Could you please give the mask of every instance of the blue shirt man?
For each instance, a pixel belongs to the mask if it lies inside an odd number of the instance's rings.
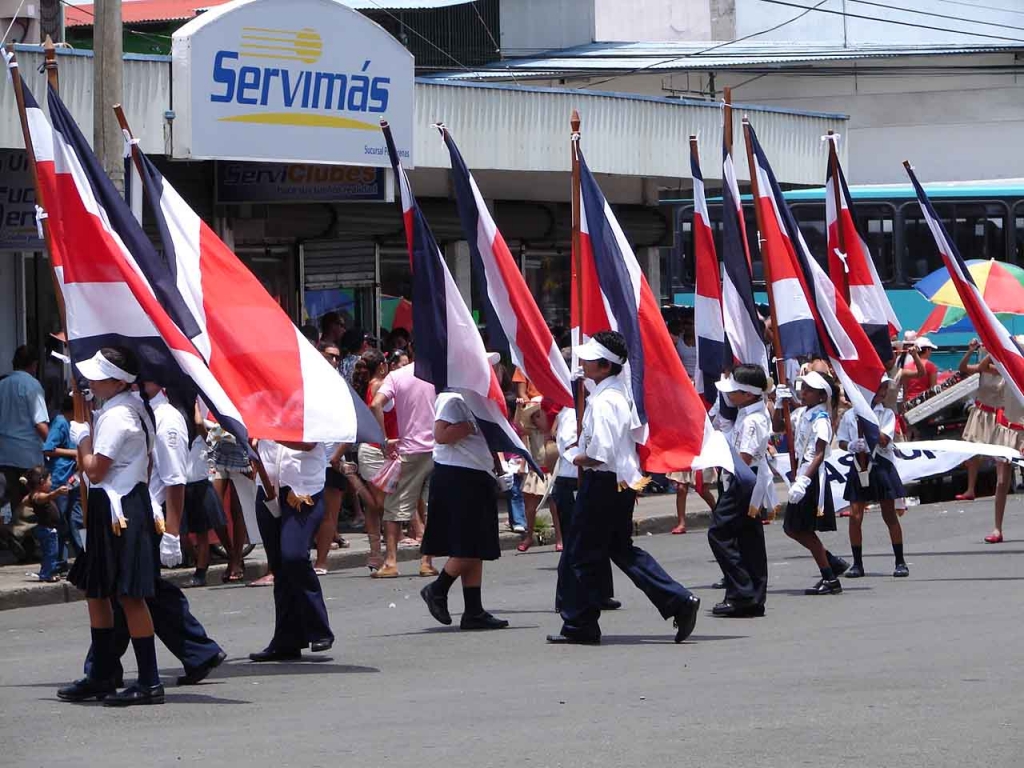
[[[43,387],[35,378],[38,362],[34,352],[24,345],[17,349],[12,361],[13,372],[0,381],[0,467],[28,469],[43,463],[42,446],[48,432],[48,416]]]
[[[67,484],[74,472],[76,465],[76,459],[60,453],[57,449],[73,450],[77,448],[77,442],[72,438],[69,421],[67,417],[69,413],[73,413],[72,398],[67,397],[62,408],[63,413],[58,413],[50,423],[48,436],[43,446],[43,451],[46,456],[46,464],[51,474],[53,488],[58,488]]]

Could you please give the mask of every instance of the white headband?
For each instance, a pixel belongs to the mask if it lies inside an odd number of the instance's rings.
[[[826,393],[828,398],[832,398],[833,390],[826,380],[817,371],[810,371],[799,378],[806,385],[813,389],[822,390]]]
[[[718,390],[724,393],[740,391],[754,395],[760,396],[764,395],[765,390],[752,385],[745,384],[738,382],[731,376],[715,383]]]
[[[599,342],[592,338],[585,343],[575,349],[576,355],[582,360],[593,361],[602,359],[615,364],[622,365],[625,363],[625,359],[615,354],[609,350]]]
[[[137,377],[125,371],[107,359],[101,351],[97,351],[93,357],[81,362],[77,366],[82,376],[91,381],[100,381],[108,379],[119,380],[130,384],[135,382]]]

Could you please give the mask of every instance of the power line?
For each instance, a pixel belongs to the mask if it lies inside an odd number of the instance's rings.
[[[784,0],[761,0],[762,2],[796,8],[802,8],[828,14],[877,22],[907,27],[965,35],[982,38],[1007,41],[1011,42],[1024,43],[1024,39],[953,29],[888,19],[884,19],[858,14],[821,8],[821,2],[816,6],[809,8],[798,3],[788,2]]]
[[[400,18],[374,0],[368,0],[372,5],[398,23],[402,28],[407,30],[415,35],[437,51],[444,55],[458,66],[468,72],[474,71],[453,56],[446,50],[437,45],[413,28],[407,24]]]
[[[989,22],[942,14],[897,6],[887,3],[875,2],[871,0],[849,0],[849,2],[866,5],[889,9],[895,11],[928,16],[938,18],[963,22],[973,24],[1010,29],[1020,31],[1024,31],[1024,27],[993,22]]]
[[[167,35],[162,35],[155,33],[149,33],[134,29],[126,28],[124,32],[141,37],[159,41],[171,41],[173,38]],[[67,7],[72,8],[79,12],[86,14],[95,20],[96,17],[94,13],[86,9],[82,6],[71,3],[66,0],[60,0],[61,4]],[[92,26],[95,28],[95,24]]]
[[[937,0],[937,2],[942,2],[948,4],[962,6],[977,9],[992,10],[1010,14],[1024,15],[1024,11],[994,6],[984,5],[968,2],[961,0]]]
[[[772,32],[798,20],[813,10],[820,8],[827,0],[821,0],[814,6],[810,7],[798,6],[804,8],[803,12],[788,20],[774,26],[736,39],[718,44],[697,52],[667,59],[637,68],[631,71],[581,86],[579,90],[590,88],[607,83],[619,78],[633,75],[643,71],[662,66],[682,59],[699,56],[721,48]]]

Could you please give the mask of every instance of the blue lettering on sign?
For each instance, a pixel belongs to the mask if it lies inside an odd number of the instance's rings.
[[[210,94],[211,102],[266,106],[280,105],[286,108],[298,106],[303,109],[344,111],[377,114],[386,112],[389,104],[391,78],[370,76],[371,60],[365,60],[358,72],[352,73],[306,70],[293,70],[277,67],[237,66],[239,55],[238,51],[220,50],[214,56],[212,80],[221,87]]]

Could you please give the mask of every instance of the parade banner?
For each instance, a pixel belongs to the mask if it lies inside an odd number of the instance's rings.
[[[972,457],[981,456],[1018,461],[1022,458],[1018,451],[1003,446],[969,443],[957,439],[898,443],[895,447],[896,460],[895,465],[902,482],[906,484],[929,477],[937,476],[947,473]],[[825,464],[826,475],[836,512],[850,506],[843,497],[850,469],[855,457],[851,452],[834,449]],[[790,466],[788,454],[779,454],[775,459],[775,468],[781,474],[788,472]]]

